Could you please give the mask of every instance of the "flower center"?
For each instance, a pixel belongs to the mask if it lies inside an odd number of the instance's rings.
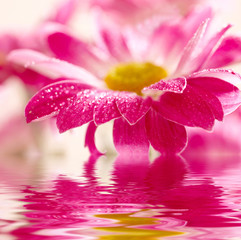
[[[165,69],[159,66],[157,66],[151,63],[147,62],[148,63],[135,63],[121,64],[112,69],[111,70],[108,74],[105,79],[105,81],[109,89],[121,91],[126,91],[135,92],[140,95],[141,95],[141,91],[143,88],[155,83],[166,77],[167,77],[167,73]]]

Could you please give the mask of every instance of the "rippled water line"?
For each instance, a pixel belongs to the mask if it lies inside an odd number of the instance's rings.
[[[0,233],[17,240],[74,239],[123,239],[123,236],[135,239],[139,238],[141,233],[145,239],[225,239],[231,239],[240,236],[241,227],[239,174],[240,164],[227,167],[220,172],[221,165],[217,165],[217,172],[213,167],[207,171],[198,172],[198,168],[192,168],[192,164],[178,157],[170,158],[156,158],[152,164],[146,159],[125,159],[118,157],[114,162],[110,161],[108,181],[103,180],[97,171],[99,158],[87,161],[81,166],[82,172],[79,177],[68,175],[52,175],[44,179],[31,179],[34,175],[27,175],[22,177],[11,175],[10,182],[7,171],[0,181],[0,198],[5,204],[10,217],[5,215],[1,222],[4,232]],[[18,184],[19,180],[30,184]],[[163,237],[164,234],[173,235],[170,237]],[[45,169],[41,166],[41,172]]]
[[[108,214],[96,215],[96,217],[110,219],[118,221],[116,222],[108,224],[111,226],[100,227],[94,228],[99,230],[112,233],[109,235],[103,235],[98,239],[113,239],[115,236],[115,239],[137,238],[140,237],[143,239],[158,239],[161,237],[173,236],[185,234],[174,230],[162,230],[166,224],[162,224],[166,221],[159,220],[152,217],[145,217],[135,216],[135,212],[130,214]]]
[[[3,183],[1,184],[0,185],[0,214],[1,212],[0,221],[0,233],[1,239],[8,240],[15,240],[15,238],[10,233],[14,230],[21,227],[26,225],[29,222],[22,215],[23,208],[23,204],[22,203],[18,201],[19,197],[22,195],[20,190],[21,186],[20,185],[16,187],[14,186],[9,186]]]
[[[92,212],[96,214],[96,210],[97,211],[101,212],[101,208],[103,212],[108,212],[108,205],[105,204],[104,204],[101,206],[100,204],[96,204],[86,205],[83,201],[84,206],[80,206],[76,205],[77,209],[73,208],[77,211],[81,210],[79,211],[83,212],[84,209],[84,212],[88,212],[88,214],[91,214]],[[45,202],[48,199],[54,200],[54,198],[49,197],[48,193],[46,196],[45,194]],[[110,211],[114,212],[116,211],[112,209],[113,206],[109,205],[111,207]],[[37,200],[41,198],[39,197],[42,195],[37,195]],[[36,212],[35,210],[35,215],[38,214],[39,210]],[[166,213],[167,212],[170,210],[166,209]],[[171,210],[176,212],[177,209],[173,210]],[[38,216],[37,217],[38,219],[42,219]],[[52,215],[52,219],[54,217],[55,219],[54,215]],[[67,217],[63,217],[65,218],[68,219],[68,215]],[[122,207],[122,212],[123,210],[123,205]],[[32,209],[34,207],[33,205]],[[52,208],[48,209],[51,210],[51,209]],[[80,209],[77,208],[79,207]],[[80,202],[82,202],[81,200]],[[70,201],[69,203],[71,203]],[[130,211],[129,209],[128,211]],[[60,216],[62,217],[64,216]],[[78,203],[78,200],[77,201]],[[31,215],[30,216],[31,218]],[[66,225],[66,222],[65,223]],[[88,224],[89,226],[89,223]]]

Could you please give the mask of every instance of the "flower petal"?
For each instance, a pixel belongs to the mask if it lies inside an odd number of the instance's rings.
[[[167,92],[182,93],[186,87],[186,78],[183,77],[179,78],[166,80],[162,80],[148,87],[145,87],[142,91],[142,93],[149,95],[158,93],[159,92]]]
[[[59,129],[60,133],[61,133],[73,128],[79,127],[93,120],[94,108],[97,104],[98,98],[96,100],[95,94],[96,96],[97,92],[93,90],[85,90],[81,92],[79,92],[76,96],[71,99],[67,107],[62,109],[59,113],[57,117],[57,126]]]
[[[46,33],[48,34],[47,39],[48,45],[51,50],[55,55],[58,58],[69,62],[73,64],[75,64],[84,68],[95,74],[100,75],[100,66],[102,70],[103,69],[104,61],[99,58],[96,54],[96,49],[90,44],[85,43],[66,32],[62,31],[57,31],[50,33]],[[102,56],[104,54],[100,54],[100,51],[98,51],[98,54]]]
[[[58,79],[54,80],[40,74],[36,72],[31,70],[32,69],[22,69],[18,67],[15,70],[14,67],[16,66],[13,66],[12,72],[22,80],[26,85],[30,85],[33,87],[37,88],[38,90],[42,88],[43,87],[56,82],[57,81],[61,81]]]
[[[241,88],[241,75],[240,75],[232,70],[228,69],[207,69],[197,72],[194,73],[188,76],[190,77],[187,78],[208,77],[220,79],[233,85],[237,87],[237,88]]]
[[[47,19],[47,21],[51,21],[56,22],[63,24],[66,24],[70,20],[74,13],[78,5],[77,4],[81,1],[77,0],[66,0],[68,1],[64,1],[60,6],[59,5],[56,12],[51,16]]]
[[[144,126],[145,122],[144,118],[139,121],[135,124],[134,125],[130,125],[125,119],[121,118],[114,120],[113,133],[113,137],[115,146],[118,153],[123,154],[136,154],[134,155],[143,154],[147,154],[149,150],[149,144],[145,130]]]
[[[203,89],[199,87],[195,89],[197,90],[199,94],[203,96],[203,99],[205,99],[213,113],[216,120],[217,119],[219,121],[223,121],[224,115],[223,107],[220,101],[216,96],[216,95],[208,91],[205,90],[207,89]],[[193,87],[195,86],[193,85],[189,84]]]
[[[176,69],[175,74],[176,75],[185,73],[186,65],[189,63],[192,56],[196,51],[199,47],[200,40],[203,38],[204,34],[206,31],[209,21],[209,19],[207,19],[207,20],[201,23],[201,24],[193,36],[188,43],[184,50],[181,58]]]
[[[95,133],[97,129],[97,127],[94,123],[93,121],[89,123],[86,133],[85,140],[85,147],[88,147],[89,151],[90,151],[91,155],[102,155],[102,153],[96,148],[95,141]]]
[[[195,86],[199,88],[200,90],[203,89],[206,93],[210,93],[218,98],[222,105],[223,110],[225,115],[226,115],[232,112],[237,109],[237,107],[241,105],[241,94],[239,89],[233,85],[220,79],[213,77],[199,77],[197,78],[189,78],[191,79],[187,81],[194,87]]]
[[[202,53],[198,56],[197,61],[198,65],[195,71],[198,71],[204,68],[206,63],[217,49],[223,36],[231,26],[232,25],[228,25],[222,29],[212,38],[210,40],[203,48],[203,49]]]
[[[111,120],[116,118],[121,117],[121,115],[116,105],[115,100],[116,102],[116,97],[114,93],[111,92],[111,93],[105,96],[101,99],[99,101],[98,105],[95,107],[94,112],[94,121],[96,125],[99,125],[107,122]]]
[[[47,37],[48,45],[51,50],[55,55],[58,58],[67,61],[71,62],[78,65],[82,63],[81,58],[83,55],[90,54],[92,53],[88,50],[87,44],[74,37],[67,33],[58,31],[57,32],[50,33]]]
[[[187,136],[186,132],[185,127],[165,119],[158,113],[154,110],[152,109],[147,113],[146,118],[145,125],[148,138],[153,148],[162,153],[178,153],[182,151],[185,147],[187,143]]]
[[[183,51],[183,49],[187,44],[197,30],[201,23],[207,19],[212,17],[213,13],[211,7],[205,7],[201,8],[197,8],[193,9],[184,17],[180,19],[174,18],[173,20],[172,18],[165,22],[161,21],[162,23],[154,32],[149,42],[150,46],[148,46],[148,52],[146,53],[149,57],[149,59],[154,59],[161,58],[162,61],[167,62],[172,62],[176,60],[178,55],[179,57]],[[150,27],[148,24],[148,30]],[[176,69],[174,67],[173,71]]]
[[[0,50],[1,54],[5,54],[3,55],[1,55],[1,62],[3,61],[2,57],[4,57],[11,51],[15,49],[20,47],[21,46],[20,43],[18,36],[13,34],[7,33],[3,34],[2,32],[0,35],[0,43],[1,41]]]
[[[31,122],[31,121],[55,115],[59,112],[62,107],[68,105],[69,100],[80,91],[87,88],[91,88],[87,85],[83,84],[78,81],[74,80],[67,80],[63,81],[60,81],[56,83],[51,84],[43,88],[38,92],[34,95],[28,103],[25,110],[25,115],[27,119],[27,122]]]
[[[182,94],[170,93],[166,93],[161,96],[159,102],[154,102],[154,107],[163,117],[167,119],[175,122],[182,125],[194,127],[200,127],[209,130],[211,130],[214,124],[215,116],[210,108],[207,96],[203,95],[203,92],[200,92],[196,89],[188,85]]]
[[[102,47],[108,51],[109,55],[109,56],[113,57],[119,61],[123,61],[131,59],[130,58],[130,53],[128,43],[126,37],[126,35],[122,34],[117,28],[117,26],[107,26],[107,23],[103,21],[102,17],[97,15],[96,16],[96,20],[100,42],[99,43]]]
[[[241,61],[241,38],[237,36],[229,36],[224,38],[219,47],[205,65],[206,68],[218,68]]]
[[[103,83],[96,78],[90,73],[84,69],[81,68],[64,61],[57,59],[48,57],[45,55],[36,51],[30,50],[22,49],[20,50],[16,50],[11,52],[8,57],[9,61],[23,66],[30,69],[38,72],[48,77],[53,78],[59,78],[78,79],[84,83],[91,85],[95,87],[101,87]]]
[[[0,84],[1,84],[12,75],[11,71],[10,71],[7,69],[0,66]]]
[[[120,92],[120,93],[116,100],[116,104],[121,114],[128,122],[128,123],[132,125],[137,123],[148,111],[150,108],[152,102],[151,98],[148,98],[144,99],[141,97],[135,94],[132,94],[124,92]]]

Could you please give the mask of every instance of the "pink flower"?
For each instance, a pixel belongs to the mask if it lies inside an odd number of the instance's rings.
[[[66,25],[70,20],[74,12],[76,5],[77,7],[78,0],[68,0],[59,5],[56,10],[36,27],[37,28],[30,32],[24,32],[18,33],[13,31],[6,33],[2,33],[0,36],[0,43],[1,41],[0,50],[0,83],[4,82],[7,79],[12,76],[16,76],[23,80],[24,83],[28,86],[33,86],[39,88],[43,87],[45,85],[50,83],[50,80],[47,78],[30,70],[27,70],[22,67],[12,64],[7,61],[7,56],[9,52],[15,49],[28,48],[36,50],[43,52],[48,53],[46,46],[41,37],[42,31],[46,31],[47,28],[60,28],[61,24]]]
[[[12,52],[9,57],[10,61],[24,65],[31,69],[53,78],[61,78],[65,80],[47,86],[40,90],[29,102],[26,108],[26,116],[28,122],[52,116],[57,116],[57,125],[61,133],[89,122],[86,137],[86,144],[92,152],[99,151],[95,148],[94,139],[95,130],[98,126],[109,121],[114,120],[113,134],[115,147],[120,154],[128,149],[135,153],[148,153],[150,144],[158,151],[164,153],[179,153],[185,148],[187,141],[185,126],[202,128],[209,131],[213,129],[215,120],[222,121],[224,116],[232,112],[241,104],[240,91],[236,86],[240,83],[240,76],[230,70],[211,68],[219,59],[219,65],[214,67],[221,67],[240,59],[240,48],[236,51],[228,51],[225,47],[227,39],[221,40],[231,25],[226,26],[214,35],[209,32],[210,20],[204,20],[212,14],[206,9],[198,14],[191,13],[179,23],[172,24],[164,23],[159,26],[148,36],[138,33],[133,29],[128,29],[121,33],[100,24],[99,38],[96,44],[87,44],[70,35],[66,32],[57,32],[49,35],[49,47],[57,57],[79,65],[79,67],[58,59],[53,59],[34,51],[28,50],[21,50]],[[240,39],[229,37],[230,49],[234,48],[235,44],[241,45]],[[201,25],[197,27],[201,21]]]
[[[207,5],[211,6],[215,9],[219,9],[224,7],[225,1],[219,1],[219,2],[212,0],[121,0],[123,1],[115,0],[89,0],[89,4],[91,8],[98,12],[102,18],[117,22],[122,25],[129,24],[134,24],[147,21],[147,22],[151,19],[149,18],[163,20],[169,19],[173,16],[182,16],[186,14],[195,7],[203,5]]]

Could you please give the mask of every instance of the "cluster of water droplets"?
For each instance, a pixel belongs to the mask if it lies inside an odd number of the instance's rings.
[[[26,108],[26,114],[28,121],[32,121],[33,120],[42,118],[51,115],[55,115],[64,107],[68,105],[71,100],[77,93],[83,89],[83,85],[81,83],[75,82],[61,81],[61,82],[54,84],[52,84],[44,88],[34,96],[33,97],[29,102]]]
[[[178,78],[162,81],[160,81],[156,83],[151,85],[152,86],[147,87],[142,90],[143,93],[146,94],[150,93],[150,95],[155,94],[153,93],[157,92],[160,94],[163,92],[167,91],[168,92],[182,93],[184,90],[186,86],[186,80],[183,76],[183,78]]]
[[[145,99],[138,95],[134,93],[113,91],[107,91],[93,90],[88,89],[78,92],[75,97],[71,98],[66,108],[62,109],[58,117],[57,124],[61,131],[65,131],[71,128],[80,126],[93,120],[97,126],[116,118],[123,117],[128,121],[131,125],[136,123],[140,119],[147,113],[151,106],[151,101],[150,97]]]

